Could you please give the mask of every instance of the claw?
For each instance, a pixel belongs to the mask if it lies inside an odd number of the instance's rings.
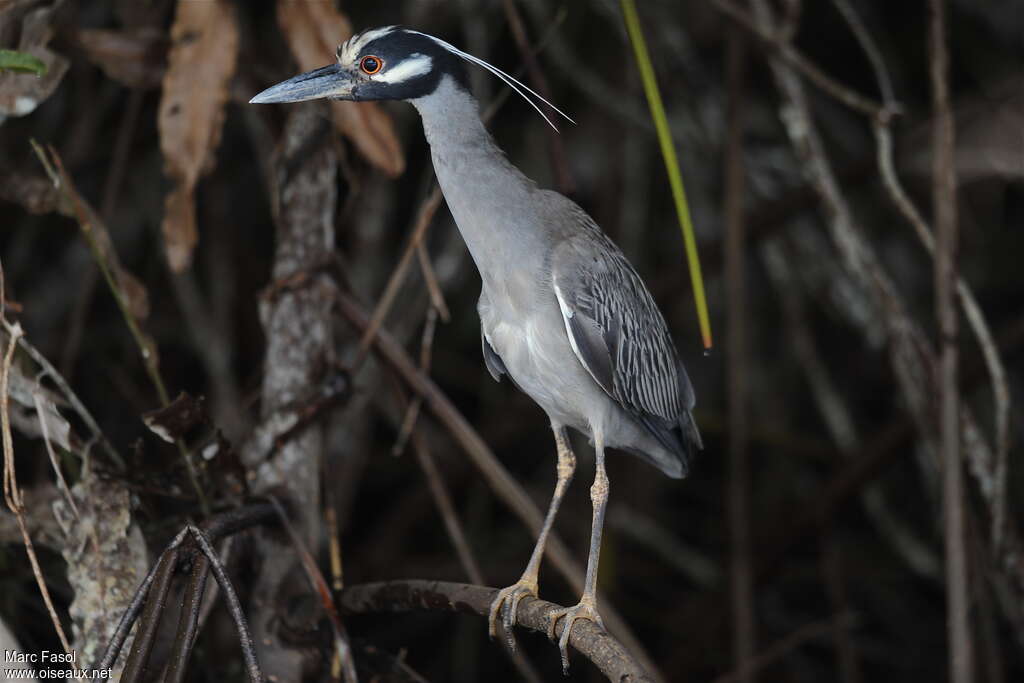
[[[568,647],[569,639],[574,623],[578,619],[588,619],[604,629],[603,621],[597,611],[594,601],[584,596],[576,606],[562,609],[552,612],[548,626],[548,637],[554,641],[556,637],[556,628],[558,621],[564,617],[566,621],[558,641],[562,664],[563,672],[567,676],[569,670]]]
[[[526,579],[520,579],[517,583],[500,590],[491,604],[488,622],[490,638],[495,638],[497,634],[497,627],[499,612],[510,650],[515,651],[516,645],[513,629],[516,622],[517,612],[521,600],[526,597],[538,597],[538,591],[537,582]]]

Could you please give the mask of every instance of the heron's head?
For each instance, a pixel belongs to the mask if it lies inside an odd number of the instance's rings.
[[[338,46],[335,63],[294,77],[265,90],[252,99],[251,103],[270,103],[293,102],[325,98],[360,101],[373,100],[410,100],[429,95],[446,75],[465,88],[466,75],[462,60],[428,35],[395,26],[364,30]]]
[[[251,103],[278,103],[297,102],[324,98],[357,101],[382,100],[414,100],[429,96],[446,77],[463,89],[468,91],[465,62],[473,63],[490,71],[525,99],[553,126],[530,96],[547,104],[564,117],[568,117],[518,80],[483,60],[467,53],[434,36],[400,26],[389,26],[364,31],[353,36],[337,48],[335,63],[294,77],[268,88],[251,99]]]

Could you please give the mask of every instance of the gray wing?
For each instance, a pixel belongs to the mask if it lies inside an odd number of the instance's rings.
[[[581,363],[604,391],[638,419],[669,449],[682,455],[689,454],[691,443],[700,448],[700,438],[690,412],[696,402],[693,389],[680,361],[663,317],[639,276],[618,248],[583,214],[585,230],[564,240],[555,250],[552,259],[552,280],[572,347]]]

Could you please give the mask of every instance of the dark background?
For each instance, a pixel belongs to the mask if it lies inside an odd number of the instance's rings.
[[[257,313],[261,294],[270,284],[276,231],[262,165],[271,159],[289,109],[246,105],[255,92],[298,72],[269,1],[237,3],[240,43],[220,144],[195,196],[199,239],[191,269],[174,276],[167,266],[160,229],[166,192],[157,116],[174,2],[68,2],[53,11],[51,48],[70,62],[62,82],[34,112],[0,125],[0,249],[8,298],[30,341],[57,366],[132,468],[128,474],[137,523],[155,553],[186,520],[201,518],[176,449],[153,436],[139,416],[160,406],[134,343],[74,221],[46,210],[54,202],[29,139],[54,146],[81,193],[102,216],[121,261],[147,289],[152,310],[142,324],[158,346],[160,372],[171,394],[203,395],[213,423],[240,446],[257,423],[266,338]],[[839,256],[817,196],[779,121],[781,98],[768,68],[769,47],[746,40],[743,135],[747,357],[749,497],[757,652],[776,653],[759,672],[764,681],[942,680],[947,664],[941,501],[933,425],[915,422],[889,359],[889,337],[873,302]],[[639,8],[678,151],[701,254],[716,345],[703,354],[685,257],[669,187],[617,2],[516,2],[532,43],[547,38],[538,57],[553,101],[576,119],[558,137],[574,197],[623,248],[661,305],[695,387],[704,448],[685,481],[673,481],[628,455],[609,458],[611,493],[599,584],[669,681],[708,680],[733,670],[727,511],[729,421],[722,177],[727,134],[726,42],[748,34],[708,3],[650,0]],[[1012,397],[1020,397],[1024,338],[1024,12],[1018,2],[962,2],[950,5],[951,102],[956,118],[961,270],[997,338]],[[372,358],[353,378],[352,395],[317,418],[325,436],[323,488],[331,488],[338,513],[346,584],[406,577],[467,581],[411,451],[392,457],[400,414],[393,375]],[[554,481],[554,445],[543,413],[509,383],[494,384],[482,364],[475,306],[480,280],[443,204],[426,241],[453,318],[437,327],[430,373],[539,506],[546,506]],[[379,298],[433,177],[416,111],[405,103],[385,103],[405,155],[405,172],[393,180],[374,168],[340,135],[321,139],[339,148],[336,279],[370,310]],[[880,183],[869,122],[811,85],[804,84],[814,116],[858,226],[914,319],[935,344],[933,262]],[[855,2],[884,59],[904,114],[892,123],[898,172],[913,201],[931,221],[931,115],[926,2]],[[346,618],[350,637],[396,655],[429,680],[515,680],[515,671],[477,618],[407,614]],[[1024,617],[1019,586],[990,538],[987,500],[968,473],[969,553],[977,680],[1008,681],[1024,676]],[[534,537],[500,502],[438,421],[425,409],[418,423],[451,494],[487,584],[501,587],[517,579],[529,556]],[[433,33],[514,73],[522,63],[502,2],[383,0],[342,5],[355,30],[398,22]],[[869,63],[832,2],[804,2],[794,46],[836,80],[880,100]],[[6,520],[0,551],[0,614],[28,651],[59,647],[16,531]],[[523,101],[512,97],[493,119],[492,132],[515,163],[543,186],[556,186],[546,125]],[[190,680],[241,679],[240,657],[226,615],[218,611],[199,639]],[[555,528],[582,563],[589,539],[592,450],[577,438],[580,466]],[[415,261],[385,325],[417,359],[429,296]],[[977,344],[961,315],[962,396],[991,442],[995,407]],[[111,77],[79,34],[96,28],[120,31],[144,47],[133,86]],[[43,443],[15,432],[19,482],[25,490],[53,487]],[[39,542],[43,569],[61,611],[72,599],[58,543]],[[539,636],[522,634],[519,643],[545,679],[560,677],[556,649]],[[559,574],[546,564],[541,573],[541,597],[565,605],[578,599]],[[1010,450],[1009,525],[1021,523],[1019,447]],[[359,334],[339,316],[335,336],[339,364],[352,359]],[[483,71],[472,71],[477,95],[488,104],[504,87]],[[576,657],[572,680],[597,680],[588,663]],[[1011,409],[1011,442],[1019,442],[1022,412]],[[860,478],[847,478],[868,457],[878,462]],[[248,572],[234,567],[243,594]],[[82,470],[69,455],[69,480]]]

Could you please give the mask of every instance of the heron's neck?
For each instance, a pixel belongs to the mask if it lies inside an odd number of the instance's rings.
[[[524,253],[543,259],[541,224],[533,218],[535,202],[530,196],[537,191],[536,185],[510,163],[481,121],[476,100],[446,76],[432,94],[412,102],[420,113],[438,181],[456,223],[487,286],[512,268],[531,265],[522,262]]]

